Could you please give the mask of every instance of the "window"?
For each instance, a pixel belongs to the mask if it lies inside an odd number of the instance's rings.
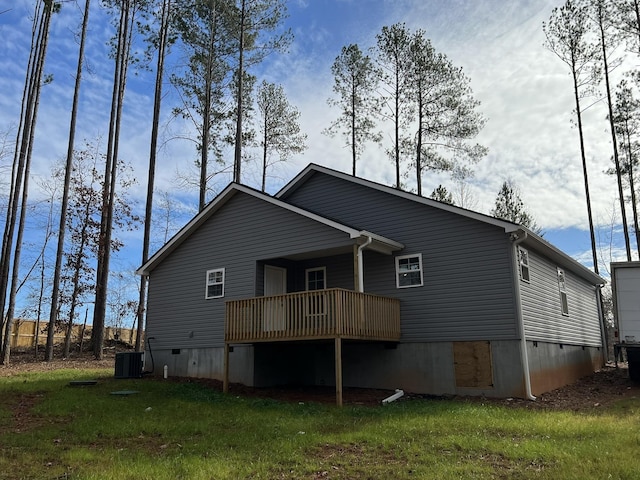
[[[206,276],[206,299],[215,298],[219,298],[224,296],[225,269],[221,268],[207,271]]]
[[[326,289],[326,267],[317,267],[313,268],[305,269],[306,285],[306,291],[318,291],[317,293],[311,294],[307,297],[305,315],[307,320],[311,321],[308,325],[313,325],[312,329],[319,326],[314,322],[322,317],[326,314],[325,305],[325,298],[326,292],[319,292]]]
[[[305,269],[306,283],[306,291],[318,290],[322,290],[326,288],[326,267],[316,267],[316,268]]]
[[[569,315],[568,302],[566,290],[566,281],[565,274],[564,270],[558,268],[557,270],[558,284],[560,296],[561,304],[561,310],[563,315]]]
[[[422,258],[421,254],[415,254],[396,257],[396,278],[397,288],[403,288],[414,287],[423,285]]]
[[[519,247],[518,250],[518,257],[520,273],[520,277],[523,281],[527,282],[531,281],[530,280],[529,259],[527,250]]]

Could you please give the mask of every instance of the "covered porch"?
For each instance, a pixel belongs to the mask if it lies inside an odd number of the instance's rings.
[[[229,379],[229,351],[233,345],[275,342],[331,341],[335,344],[335,363],[336,403],[342,406],[342,340],[393,343],[400,341],[400,303],[398,299],[364,292],[364,249],[380,254],[371,258],[372,266],[395,251],[402,249],[403,245],[367,232],[360,232],[352,237],[352,244],[348,246],[328,248],[320,251],[298,252],[292,255],[256,261],[256,297],[230,300],[225,303],[224,391],[228,391]]]
[[[224,391],[228,392],[229,378],[229,350],[231,345],[264,342],[284,342],[334,339],[335,362],[336,404],[342,406],[342,340],[351,340],[395,342],[400,341],[400,302],[396,299],[337,288],[328,289],[238,300],[226,302],[224,368]]]

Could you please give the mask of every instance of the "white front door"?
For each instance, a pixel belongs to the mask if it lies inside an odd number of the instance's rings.
[[[285,315],[286,311],[285,306],[285,300],[281,298],[274,298],[265,300],[263,313],[264,325],[264,331],[285,330],[287,322]],[[265,265],[264,270],[264,295],[269,297],[274,296],[286,294],[286,268]]]

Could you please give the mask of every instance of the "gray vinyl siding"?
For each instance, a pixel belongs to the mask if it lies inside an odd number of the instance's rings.
[[[404,244],[405,248],[391,256],[366,251],[364,257],[365,291],[401,299],[401,315],[402,341],[505,340],[518,338],[512,262],[508,237],[501,228],[449,212],[423,205],[397,196],[316,172],[310,179],[286,197],[285,201],[346,224],[381,235]],[[424,286],[401,289],[396,289],[395,270],[395,255],[422,254]]]
[[[348,234],[243,193],[238,192],[223,206],[150,273],[147,324],[147,337],[155,337],[154,348],[198,348],[224,345],[224,323],[225,301],[256,296],[257,279],[256,266],[268,259],[320,250],[330,247],[349,247],[353,243]],[[205,299],[206,270],[225,267],[225,298]]]
[[[522,309],[526,338],[531,341],[539,341],[572,345],[578,345],[601,346],[601,334],[598,313],[596,288],[565,269],[566,289],[569,315],[562,315],[560,295],[557,278],[557,265],[529,249],[530,283],[521,281]]]

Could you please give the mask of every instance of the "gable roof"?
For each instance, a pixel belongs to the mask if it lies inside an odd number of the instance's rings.
[[[594,285],[601,285],[606,283],[604,279],[551,244],[530,229],[515,223],[434,200],[368,180],[350,175],[339,171],[315,164],[310,164],[275,194],[275,198],[284,200],[295,191],[300,188],[314,175],[318,173],[329,175],[352,183],[370,188],[427,206],[446,211],[495,226],[503,229],[506,234],[510,234],[512,240],[521,239],[523,245],[534,249],[542,253],[548,258]]]
[[[181,244],[196,230],[223,206],[235,195],[240,192],[254,197],[283,209],[305,217],[322,224],[348,234],[351,239],[355,239],[357,244],[361,245],[367,243],[367,249],[387,254],[403,249],[404,245],[391,239],[368,231],[355,228],[321,216],[287,203],[264,193],[237,183],[231,183],[162,247],[134,272],[139,275],[147,275],[164,259]]]

